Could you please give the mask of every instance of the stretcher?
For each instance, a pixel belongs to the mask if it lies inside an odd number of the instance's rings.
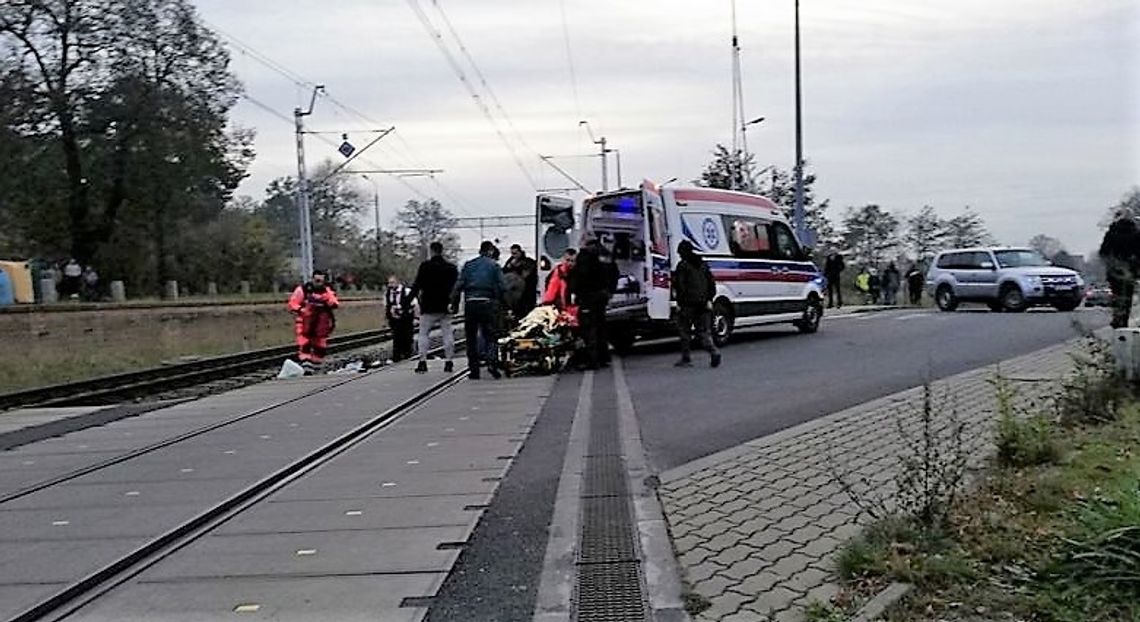
[[[573,317],[550,306],[541,306],[532,311],[506,336],[497,341],[497,355],[500,367],[508,377],[527,373],[544,375],[559,372],[577,349],[577,339]]]

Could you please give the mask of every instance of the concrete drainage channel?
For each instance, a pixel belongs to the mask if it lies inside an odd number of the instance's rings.
[[[632,506],[625,461],[623,457],[616,399],[595,400],[589,424],[589,439],[584,459],[585,475],[580,494],[581,506],[578,553],[576,567],[572,619],[582,622],[639,622],[648,620],[647,605],[636,530],[632,517]],[[599,393],[607,397],[615,395],[612,375],[597,375]]]

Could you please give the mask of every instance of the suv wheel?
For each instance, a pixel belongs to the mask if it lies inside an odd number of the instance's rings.
[[[724,301],[717,301],[714,305],[712,315],[712,334],[714,341],[718,347],[722,347],[726,345],[731,337],[734,327],[734,316],[730,305]]]
[[[936,305],[941,311],[950,312],[955,311],[958,305],[958,301],[951,287],[945,284],[936,289],[935,299]]]
[[[819,328],[823,314],[823,308],[821,299],[813,293],[809,297],[802,318],[793,323],[801,333],[808,334],[817,332]]]
[[[1024,295],[1020,288],[1014,284],[1008,284],[1001,289],[1000,301],[1004,309],[1009,312],[1022,312],[1026,310],[1028,306]]]

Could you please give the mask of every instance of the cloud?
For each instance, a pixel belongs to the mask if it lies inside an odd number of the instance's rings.
[[[818,189],[838,207],[872,201],[904,213],[929,203],[949,213],[969,204],[983,214],[1003,241],[1021,242],[1040,231],[1060,238],[1076,250],[1096,245],[1100,212],[1140,178],[1139,13],[1131,0],[1074,3],[1057,0],[917,0],[821,0],[803,5],[805,151],[819,175]],[[576,122],[584,116],[622,152],[625,181],[696,177],[715,142],[730,142],[729,3],[697,3],[681,0],[613,2],[590,0],[565,1],[577,89],[572,87],[558,2],[440,1],[527,144],[540,153],[587,154],[595,150]],[[350,0],[282,6],[272,0],[199,0],[204,18],[296,72],[327,85],[333,96],[366,113],[368,122],[323,100],[307,123],[315,129],[357,131],[393,123],[415,152],[387,138],[368,159],[382,166],[428,165],[446,169],[440,180],[462,199],[466,212],[525,213],[531,209],[533,190],[405,1]],[[738,4],[747,110],[768,119],[748,133],[759,162],[791,167],[793,157],[792,2]],[[258,159],[243,190],[257,196],[267,180],[295,169],[290,125],[244,103],[234,116],[258,129]],[[235,50],[233,67],[253,97],[287,114],[307,97],[303,89]],[[511,142],[539,184],[563,183],[513,136]],[[582,158],[559,161],[590,186],[598,183],[598,160]],[[384,182],[385,206],[393,206],[415,195],[396,182]],[[310,160],[334,156],[332,148],[310,138]],[[441,193],[430,181],[408,180],[427,193]],[[430,0],[419,4],[442,27]],[[478,86],[478,77],[467,67],[467,78]]]

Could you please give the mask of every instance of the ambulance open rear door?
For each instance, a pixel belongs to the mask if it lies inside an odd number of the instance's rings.
[[[537,195],[536,200],[536,248],[538,263],[539,287],[544,288],[550,274],[568,248],[577,248],[579,238],[574,209],[574,200],[568,197],[553,195]]]
[[[661,191],[655,183],[647,180],[642,183],[643,202],[648,223],[649,243],[649,260],[645,266],[649,273],[647,280],[647,309],[651,320],[669,320],[671,316],[671,276],[672,268],[668,221]]]

